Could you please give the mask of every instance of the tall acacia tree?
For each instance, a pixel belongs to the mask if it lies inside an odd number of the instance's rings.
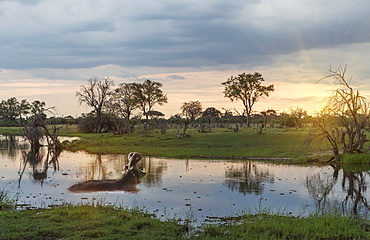
[[[260,98],[269,96],[269,93],[274,91],[274,85],[263,86],[261,82],[265,81],[260,73],[256,72],[254,74],[246,73],[242,73],[235,77],[231,76],[227,81],[221,84],[225,86],[224,93],[224,97],[228,97],[231,101],[235,101],[239,100],[243,102],[244,108],[244,113],[247,119],[247,126],[250,127],[250,117],[252,113],[252,109],[254,105]]]
[[[113,81],[109,78],[96,79],[98,78],[90,78],[87,84],[80,87],[80,91],[76,92],[76,97],[78,97],[78,102],[80,105],[84,104],[90,107],[93,107],[95,111],[97,121],[96,132],[100,133],[102,129],[102,112],[104,106],[107,102],[112,93],[111,87],[114,85]]]
[[[163,85],[161,83],[152,81],[147,79],[142,83],[134,83],[133,86],[134,90],[134,94],[140,107],[147,121],[149,117],[148,113],[153,110],[153,106],[156,104],[162,105],[166,103],[167,103],[167,95],[163,93],[162,89]]]

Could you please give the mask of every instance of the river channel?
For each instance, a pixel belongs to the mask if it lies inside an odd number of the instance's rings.
[[[0,136],[0,190],[6,191],[9,197],[18,199],[17,208],[47,208],[54,205],[92,203],[132,208],[138,207],[165,218],[188,218],[198,221],[209,221],[239,214],[267,210],[298,216],[317,211],[327,211],[334,208],[342,211],[353,212],[367,216],[368,210],[367,201],[370,196],[367,190],[369,179],[369,171],[354,169],[343,169],[332,166],[302,166],[250,161],[176,159],[145,157],[138,166],[146,169],[147,175],[143,177],[137,192],[105,191],[90,193],[70,193],[67,188],[77,183],[88,180],[113,179],[118,178],[128,161],[126,155],[103,155],[64,151],[55,154],[43,147],[36,153],[31,151],[28,144],[19,137]]]

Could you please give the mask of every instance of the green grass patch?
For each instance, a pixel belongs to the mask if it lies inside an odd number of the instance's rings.
[[[0,127],[0,135],[22,135],[23,133],[23,129],[20,127]]]
[[[366,164],[370,165],[370,154],[362,153],[356,153],[354,154],[343,154],[341,157],[341,162],[344,164]]]
[[[308,217],[299,217],[276,215],[267,214],[247,215],[242,216],[238,223],[234,223],[213,225],[207,225],[200,231],[195,239],[264,239],[268,240],[275,239],[346,239],[368,239],[369,235],[369,223],[364,220],[358,219],[353,216],[342,216],[338,214],[331,213],[323,215],[312,215]]]
[[[71,206],[70,205],[51,209],[25,210],[18,211],[12,210],[0,210],[0,239],[110,239],[267,239],[368,239],[370,226],[368,221],[351,215],[345,216],[333,213],[322,215],[313,214],[307,217],[297,217],[271,213],[247,214],[236,217],[231,217],[222,223],[212,224],[204,224],[197,228],[189,228],[189,225],[172,220],[162,221],[140,209],[126,209],[109,206],[89,205]]]
[[[70,150],[85,150],[92,153],[109,153],[126,154],[132,151],[137,151],[147,156],[156,156],[178,158],[205,158],[236,159],[259,158],[296,158],[308,155],[322,151],[327,151],[330,147],[326,143],[312,138],[312,131],[306,130],[280,129],[275,128],[267,129],[261,134],[256,133],[255,129],[249,128],[242,128],[239,132],[235,133],[230,129],[212,129],[212,132],[206,133],[198,133],[196,129],[192,129],[188,130],[190,137],[178,138],[175,133],[176,129],[169,129],[164,136],[159,133],[154,131],[146,135],[137,133],[119,136],[115,136],[109,133],[101,134],[78,134],[82,139],[65,147]]]
[[[187,131],[188,137],[180,138],[177,137],[175,128],[169,128],[164,136],[158,131],[153,130],[149,133],[144,134],[142,129],[138,127],[133,134],[117,135],[110,133],[79,133],[76,125],[60,125],[60,136],[79,137],[82,139],[71,143],[65,143],[64,146],[67,150],[76,151],[83,150],[91,153],[108,154],[126,154],[133,151],[137,151],[147,156],[151,156],[175,158],[198,158],[221,159],[248,159],[269,160],[273,161],[277,160],[288,159],[290,163],[324,162],[330,158],[321,153],[330,151],[331,148],[326,141],[314,138],[315,129],[311,128],[300,129],[280,128],[265,128],[262,134],[258,134],[255,128],[241,128],[235,133],[233,129],[225,128],[213,128],[211,132],[205,133],[200,133],[194,128]],[[22,128],[0,128],[0,134],[13,134],[17,135],[22,134]]]
[[[177,239],[183,235],[187,228],[172,221],[161,221],[153,217],[153,215],[137,210],[128,210],[107,206],[101,206],[83,205],[81,206],[68,206],[48,209],[13,211],[0,211],[0,239]]]

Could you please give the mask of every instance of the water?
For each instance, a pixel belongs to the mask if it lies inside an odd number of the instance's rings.
[[[366,215],[368,210],[367,205],[368,194],[366,190],[369,172],[365,171],[344,170],[330,166],[300,166],[248,161],[210,160],[152,158],[144,157],[139,166],[146,169],[148,173],[137,186],[139,190],[136,194],[119,191],[114,192],[72,193],[65,190],[70,186],[79,182],[94,179],[113,179],[120,176],[123,168],[128,162],[126,155],[101,155],[64,151],[59,154],[48,152],[46,148],[42,148],[36,154],[29,150],[29,145],[20,138],[1,136],[0,141],[0,189],[6,190],[10,197],[18,197],[18,208],[42,208],[69,203],[75,204],[86,203],[95,203],[125,207],[142,207],[160,217],[192,218],[201,221],[218,219],[227,216],[264,209],[295,215],[300,215],[314,211],[325,211],[334,207],[344,211],[350,211]]]

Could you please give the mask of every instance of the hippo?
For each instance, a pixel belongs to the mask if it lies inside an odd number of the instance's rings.
[[[72,186],[67,189],[69,191],[75,193],[81,193],[101,191],[118,191],[133,192],[137,192],[136,185],[141,182],[141,178],[145,176],[146,172],[142,170],[137,167],[137,163],[142,159],[142,154],[135,152],[131,152],[128,156],[129,161],[128,165],[125,166],[125,170],[122,176],[116,179],[100,180],[90,180],[79,183]]]

